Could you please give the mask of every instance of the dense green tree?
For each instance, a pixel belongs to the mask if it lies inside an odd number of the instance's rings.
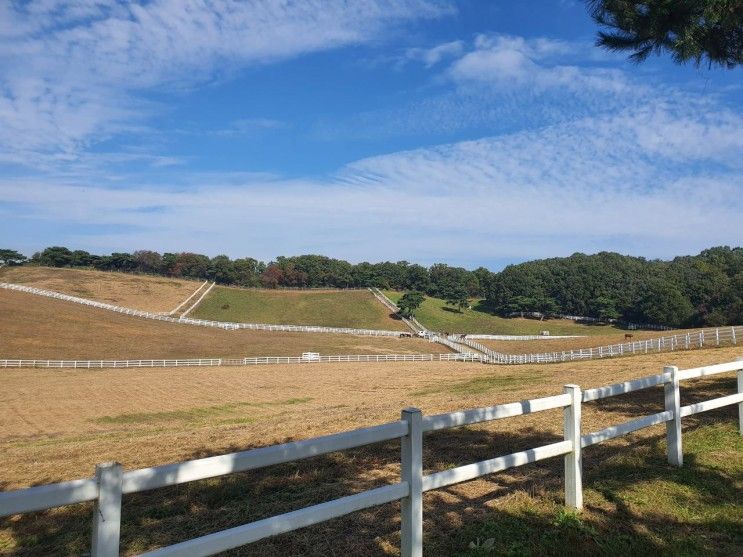
[[[437,263],[428,268],[405,261],[374,263],[364,262],[354,265],[346,261],[315,255],[279,257],[268,265],[250,257],[232,260],[224,254],[212,258],[196,253],[164,253],[142,250],[129,254],[93,255],[81,250],[71,251],[67,247],[53,246],[35,254],[29,263],[52,266],[91,266],[100,269],[161,274],[168,276],[215,280],[221,283],[252,287],[377,287],[416,292],[445,299],[461,310],[469,306],[469,298],[486,297],[478,308],[505,316],[523,314],[558,315],[562,314],[666,325],[682,323],[692,326],[716,326],[743,322],[743,248],[716,247],[705,250],[698,255],[678,257],[670,261],[656,261],[604,252],[593,255],[577,253],[569,257],[538,260],[509,266],[499,273],[493,273],[481,267],[473,271]],[[4,250],[13,257],[24,256],[13,250]]]
[[[60,267],[69,266],[72,262],[73,258],[72,253],[68,248],[60,246],[47,247],[41,253],[35,253],[32,257],[33,262],[43,266]]]
[[[647,285],[639,299],[636,308],[639,320],[646,323],[659,323],[674,327],[680,327],[686,325],[693,315],[693,308],[691,304],[676,287],[659,280],[654,280]]]
[[[469,307],[469,295],[467,289],[464,285],[453,283],[444,293],[444,299],[446,304],[452,306],[461,312]]]
[[[743,62],[743,1],[739,0],[588,0],[590,14],[599,25],[609,30],[598,32],[597,45],[613,51],[629,51],[631,61],[642,62],[652,53],[659,54],[664,51],[669,52],[676,63],[692,61],[698,66],[704,60],[711,66],[716,65],[732,69]]]
[[[0,249],[0,265],[6,265],[10,266],[19,265],[23,263],[27,260],[26,256],[25,256],[17,251],[9,249]]]
[[[399,314],[406,318],[413,317],[416,311],[424,301],[424,297],[423,293],[416,291],[409,291],[404,293],[402,297],[398,301],[397,305],[400,310]]]

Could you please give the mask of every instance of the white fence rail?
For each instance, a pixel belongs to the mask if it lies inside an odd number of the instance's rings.
[[[743,326],[710,328],[651,339],[632,341],[599,347],[561,351],[527,354],[505,354],[490,350],[490,363],[509,364],[550,363],[607,358],[658,352],[665,352],[726,345],[736,345],[743,334]],[[466,339],[457,341],[467,344]]]
[[[516,341],[543,340],[581,338],[585,338],[587,335],[505,335],[483,334],[468,334],[460,336],[471,339],[482,340]]]
[[[111,360],[53,360],[31,359],[0,359],[0,368],[61,368],[85,369],[177,367],[245,366],[250,365],[283,364],[301,364],[347,362],[396,362],[441,361],[478,362],[484,360],[482,355],[469,353],[443,353],[439,354],[387,354],[355,355],[320,355],[310,359],[299,356],[269,356],[238,358],[169,359]]]
[[[739,429],[743,435],[743,357],[737,361],[680,371],[674,366],[665,367],[662,374],[583,391],[576,385],[565,385],[563,394],[484,408],[427,416],[414,408],[403,409],[400,420],[377,426],[279,445],[126,472],[117,462],[97,465],[95,477],[0,493],[0,517],[21,514],[94,500],[92,557],[111,557],[119,554],[122,495],[246,471],[395,439],[401,439],[401,481],[395,483],[161,548],[144,554],[151,557],[210,555],[361,510],[395,501],[401,501],[401,554],[405,557],[422,556],[423,522],[422,493],[518,466],[558,456],[564,457],[565,505],[579,509],[583,506],[582,471],[582,450],[591,446],[654,425],[666,423],[667,455],[668,462],[679,467],[683,464],[681,418],[736,403],[739,408]],[[422,458],[424,433],[561,408],[563,412],[563,440],[478,462],[424,475]],[[585,434],[581,431],[581,408],[584,403],[658,386],[664,385],[665,411]],[[737,371],[737,393],[681,407],[680,381]]]
[[[177,306],[169,312],[163,312],[163,314],[171,316],[175,314],[187,303],[195,297],[198,293],[202,291],[204,287],[208,284],[209,280],[205,280],[199,287],[184,300]]]
[[[384,305],[393,312],[397,314],[400,312],[399,307],[391,300],[378,288],[374,287],[370,287],[368,290]],[[400,316],[401,320],[412,330],[415,332],[428,332],[428,329],[421,324],[412,316],[408,318]]]
[[[351,334],[365,336],[377,336],[400,337],[401,331],[313,326],[273,324],[239,323],[186,318],[177,318],[152,312],[127,308],[38,288],[8,283],[0,283],[0,288],[24,292],[81,304],[127,315],[181,324],[217,328],[227,330],[235,330],[240,329],[274,331],[295,332]]]
[[[187,308],[180,316],[181,319],[185,318],[189,314],[196,308],[199,304],[209,293],[213,289],[216,284],[217,283],[213,282],[205,289],[201,293],[194,303]]]

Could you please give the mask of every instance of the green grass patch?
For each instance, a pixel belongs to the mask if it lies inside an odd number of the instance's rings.
[[[588,325],[576,323],[570,320],[554,319],[548,319],[541,321],[535,319],[515,318],[505,318],[493,315],[486,310],[482,300],[471,300],[472,309],[459,311],[446,304],[444,300],[432,297],[426,297],[423,303],[416,313],[416,318],[429,329],[440,332],[459,333],[501,334],[508,335],[537,335],[543,330],[549,330],[552,335],[603,335],[618,332],[622,330],[612,325]],[[392,291],[383,291],[395,304],[404,293]]]
[[[449,547],[434,539],[435,551],[465,557],[485,555],[535,556],[580,555],[598,555],[613,556],[636,555],[670,556],[739,555],[743,542],[743,439],[737,431],[737,424],[726,422],[684,431],[685,464],[682,468],[671,467],[665,460],[664,443],[659,441],[614,454],[585,475],[585,510],[577,513],[562,507],[562,492],[553,491],[546,497],[533,497],[523,492],[492,512],[492,516],[474,522],[459,531]],[[583,461],[591,459],[590,448]]]
[[[390,312],[367,290],[334,291],[313,291],[257,290],[220,287],[215,287],[191,314],[194,318],[223,321],[277,324],[314,325],[322,326],[398,330],[408,330],[401,321],[390,316]]]
[[[175,421],[190,422],[200,422],[213,420],[228,416],[248,408],[263,408],[299,404],[309,402],[312,398],[294,398],[281,401],[263,403],[241,402],[180,410],[123,414],[112,416],[105,416],[91,420],[95,423],[103,425],[149,425],[154,423]],[[243,415],[237,418],[228,418],[232,420],[238,419],[238,422],[219,421],[221,423],[247,423],[257,418]]]
[[[485,393],[495,389],[502,391],[507,391],[516,390],[523,386],[538,383],[544,374],[532,372],[526,375],[517,375],[515,374],[482,376],[457,382],[446,384],[439,384],[413,393],[413,395],[422,396],[441,393],[443,392],[462,395],[472,395]]]

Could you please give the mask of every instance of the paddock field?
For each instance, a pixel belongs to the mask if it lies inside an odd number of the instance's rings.
[[[474,309],[467,309],[460,312],[445,303],[442,299],[426,296],[424,302],[416,312],[416,318],[429,329],[442,332],[514,335],[536,335],[545,330],[549,330],[552,335],[607,335],[623,331],[618,326],[607,324],[582,324],[568,319],[546,319],[542,321],[536,319],[518,318],[504,318],[492,314],[482,309],[482,300],[470,300]],[[394,291],[383,291],[395,303],[404,293]]]
[[[240,330],[232,331],[156,321],[26,293],[0,289],[0,357],[12,359],[143,359],[272,356],[298,356],[308,351],[326,354],[373,354],[442,353],[450,351],[444,346],[417,338],[378,337],[323,333],[317,334],[286,332]]]
[[[625,332],[632,335],[631,341],[638,341],[670,336],[687,332],[686,330],[652,331],[645,330],[639,331],[620,331],[614,330],[612,334],[592,335],[577,338],[525,340],[500,340],[472,339],[496,351],[508,354],[522,354],[561,351],[584,348],[591,348],[629,342],[625,337]],[[688,332],[696,331],[696,329],[689,329]]]
[[[0,282],[8,282],[50,290],[74,296],[141,310],[155,312],[167,312],[172,310],[193,293],[204,282],[155,276],[137,275],[115,272],[108,272],[86,269],[55,268],[30,266],[0,267]]]
[[[401,320],[392,317],[389,310],[375,298],[369,290],[268,290],[215,286],[189,316],[196,318],[220,321],[323,326],[410,331]]]
[[[560,393],[564,383],[575,383],[587,388],[661,372],[669,362],[684,368],[729,361],[742,354],[740,346],[628,358],[535,366],[498,366],[444,362],[365,364],[325,364],[173,369],[81,370],[8,369],[0,377],[0,481],[2,490],[92,475],[94,464],[115,459],[128,468],[148,466],[341,431],[398,419],[401,408],[415,405],[428,414],[476,407]],[[429,493],[425,498],[427,555],[481,555],[467,547],[480,533],[496,532],[498,543],[531,539],[535,532],[552,532],[553,538],[529,541],[532,553],[554,552],[556,543],[579,539],[578,555],[633,553],[733,554],[743,540],[743,445],[733,424],[738,409],[730,408],[684,420],[687,466],[679,471],[665,465],[662,425],[585,451],[586,509],[579,519],[561,514],[560,458]],[[399,474],[399,444],[393,442],[257,471],[124,497],[122,552],[127,555],[386,483]],[[396,555],[399,539],[397,506],[387,505],[237,550],[234,555]],[[425,436],[424,467],[432,471],[548,443],[562,436],[562,413],[558,410]],[[0,521],[0,550],[15,555],[79,554],[89,543],[90,505],[77,506]],[[662,389],[653,389],[584,406],[583,431],[594,430],[662,409]],[[682,383],[682,404],[735,392],[734,374]]]

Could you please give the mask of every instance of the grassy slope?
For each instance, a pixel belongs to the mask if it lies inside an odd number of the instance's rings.
[[[473,301],[473,309],[465,310],[461,313],[446,305],[444,300],[427,296],[416,314],[417,319],[428,328],[439,332],[464,333],[529,335],[538,334],[543,330],[549,330],[552,335],[604,335],[618,332],[619,328],[609,325],[582,325],[569,320],[550,320],[540,321],[532,319],[513,318],[509,319],[498,317],[479,309],[479,302]],[[384,291],[386,295],[395,302],[402,296],[402,292]]]
[[[551,556],[565,555],[568,548],[571,555],[739,555],[743,541],[743,440],[734,424],[728,422],[708,425],[684,433],[685,464],[683,468],[670,467],[665,461],[663,443],[659,441],[613,455],[586,474],[585,509],[582,513],[571,512],[561,505],[561,492],[554,489],[538,499],[522,491],[505,504],[498,505],[487,518],[470,523],[449,541],[439,545],[438,551],[463,557],[487,555]]]
[[[444,347],[416,338],[405,339],[321,333],[316,334],[241,330],[231,331],[162,322],[123,315],[105,310],[19,292],[0,290],[0,358],[53,359],[110,359],[189,358],[299,355],[307,350],[327,354],[426,353],[447,351]]]
[[[408,330],[402,322],[391,317],[388,310],[367,290],[339,291],[313,291],[259,290],[222,287],[215,287],[190,315],[197,318],[226,321],[280,324],[316,325],[325,326],[397,330]]]
[[[202,281],[192,281],[172,278],[82,269],[55,268],[30,266],[0,268],[0,281],[26,285],[55,291],[70,295],[137,309],[158,312],[172,310],[195,291]]]

